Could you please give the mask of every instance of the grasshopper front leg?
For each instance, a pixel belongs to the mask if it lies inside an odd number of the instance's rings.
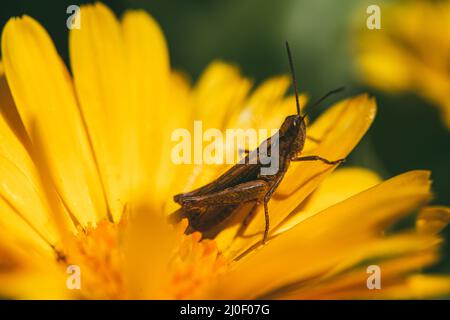
[[[346,160],[344,159],[340,159],[332,161],[319,156],[312,155],[314,156],[304,156],[291,159],[291,161],[321,161],[327,164],[332,165],[338,164],[343,162]]]
[[[281,182],[286,172],[286,168],[284,165],[283,167],[279,172],[276,176],[275,174],[273,181],[272,179],[271,187],[265,195],[263,200],[265,217],[266,223],[264,232],[263,243],[264,244],[267,242],[269,231],[270,226],[269,221],[269,216],[268,203],[272,196],[275,191]]]

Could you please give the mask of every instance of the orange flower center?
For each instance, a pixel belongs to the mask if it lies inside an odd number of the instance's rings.
[[[126,282],[127,277],[126,270],[126,256],[122,244],[122,240],[126,226],[126,222],[114,223],[105,220],[100,222],[95,226],[89,226],[76,235],[73,248],[65,259],[60,259],[61,264],[66,268],[70,265],[77,265],[80,271],[81,287],[79,291],[73,290],[77,298],[102,299],[123,299],[137,296],[131,294]],[[179,232],[178,242],[174,249],[172,257],[167,263],[167,274],[159,292],[153,297],[144,298],[152,298],[189,299],[200,298],[206,291],[207,287],[227,266],[227,261],[219,252],[214,240],[201,240],[201,234],[197,232],[190,235],[184,235],[183,231],[186,227],[186,222],[182,222],[177,228]],[[159,277],[165,276],[156,274],[150,276]]]

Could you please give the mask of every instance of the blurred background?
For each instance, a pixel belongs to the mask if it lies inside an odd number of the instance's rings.
[[[376,97],[378,104],[378,113],[372,128],[351,155],[346,165],[356,165],[371,168],[385,178],[413,169],[428,169],[432,171],[433,189],[435,193],[434,204],[450,205],[450,125],[444,122],[442,102],[449,95],[450,90],[445,92],[445,84],[450,82],[450,24],[448,30],[437,29],[432,20],[439,22],[442,18],[425,17],[425,24],[415,18],[418,14],[427,10],[409,9],[409,1],[321,0],[195,0],[114,0],[104,2],[120,16],[126,9],[139,8],[148,10],[162,26],[168,42],[173,66],[188,73],[194,81],[205,67],[213,60],[220,59],[234,63],[241,68],[243,74],[251,78],[257,83],[271,76],[288,72],[288,65],[284,45],[285,39],[290,42],[294,56],[300,90],[307,92],[312,100],[316,100],[329,90],[342,86],[346,87],[347,91],[331,98],[330,102],[357,93],[366,92]],[[367,74],[359,62],[359,43],[366,32],[393,38],[405,48],[426,63],[423,52],[415,47],[415,42],[431,46],[428,51],[441,52],[432,48],[434,42],[441,44],[444,57],[448,58],[438,76],[443,99],[432,99],[423,86],[405,85],[403,90],[391,91],[376,85],[368,85]],[[67,61],[67,47],[66,8],[71,4],[81,4],[87,1],[42,0],[38,1],[2,1],[0,16],[0,26],[4,25],[9,17],[26,13],[40,21],[49,31],[61,55]],[[376,3],[381,9],[381,30],[368,30],[366,26],[367,6]],[[409,33],[407,41],[401,38],[403,34],[389,28],[400,28],[401,20],[389,16],[390,5],[400,6],[403,17],[415,22],[402,30]],[[447,242],[442,262],[429,271],[450,272],[450,230],[446,229]],[[391,55],[391,51],[381,52],[377,61],[382,65]],[[413,1],[433,5],[449,1]],[[398,75],[396,68],[400,65],[391,61],[393,76]],[[413,30],[417,27],[428,32],[424,35]],[[400,57],[399,62],[408,61],[408,57]],[[422,78],[420,74],[411,74],[414,78]],[[373,53],[378,49],[374,40]],[[311,116],[315,116],[322,111],[317,110]]]

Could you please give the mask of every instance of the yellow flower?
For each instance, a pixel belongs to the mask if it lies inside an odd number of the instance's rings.
[[[128,11],[120,23],[102,3],[82,7],[81,29],[70,31],[70,74],[60,59],[48,34],[35,20],[27,16],[10,19],[3,31],[0,94],[0,296],[15,298],[259,298],[396,298],[437,296],[450,290],[448,277],[419,275],[418,270],[437,262],[441,240],[438,234],[450,218],[448,207],[425,207],[431,196],[428,171],[412,171],[382,182],[376,174],[361,168],[345,168],[332,173],[334,168],[318,162],[293,163],[269,206],[271,227],[269,243],[261,245],[264,218],[260,211],[242,237],[234,238],[241,220],[232,220],[215,239],[203,240],[198,232],[185,236],[186,220],[174,227],[166,223],[166,215],[175,208],[171,196],[215,179],[227,166],[177,166],[170,161],[170,133],[176,128],[189,128],[195,118],[203,120],[206,127],[227,128],[273,128],[296,109],[293,96],[284,96],[291,81],[285,76],[269,79],[251,92],[251,81],[241,76],[237,68],[221,62],[212,63],[193,87],[183,77],[170,69],[165,40],[156,22],[143,11]],[[339,102],[307,128],[311,137],[320,138],[319,144],[308,140],[304,153],[335,159],[347,156],[364,134],[374,119],[376,107],[374,99],[362,95]],[[416,210],[420,210],[416,229],[386,234],[387,228]],[[382,273],[382,289],[368,290],[366,268],[378,264]]]
[[[415,92],[440,107],[444,121],[450,128],[450,72],[450,1],[401,1],[395,4],[386,4],[381,7],[381,30],[363,30],[357,40],[358,62],[365,81],[370,85],[389,92],[408,91]],[[366,24],[359,22],[361,26]]]

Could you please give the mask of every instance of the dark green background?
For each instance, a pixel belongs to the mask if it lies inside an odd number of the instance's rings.
[[[433,188],[435,195],[434,204],[450,205],[450,132],[441,121],[437,108],[413,94],[389,95],[364,86],[359,79],[351,48],[355,26],[350,27],[350,17],[354,15],[366,16],[365,9],[369,3],[382,5],[383,1],[367,1],[348,0],[344,1],[328,0],[232,0],[222,1],[204,0],[200,1],[174,0],[115,0],[105,2],[119,15],[128,8],[145,8],[159,21],[167,37],[173,66],[190,73],[194,80],[210,61],[220,58],[237,64],[244,74],[254,79],[257,83],[268,77],[289,71],[283,41],[288,40],[291,44],[295,58],[300,90],[308,92],[313,101],[329,90],[343,85],[347,87],[347,92],[331,99],[330,102],[355,93],[368,92],[378,99],[378,115],[371,129],[350,157],[346,165],[357,165],[371,168],[386,178],[413,169],[432,169]],[[80,4],[86,1],[1,1],[0,25],[4,24],[9,17],[26,13],[36,18],[48,29],[63,57],[67,60],[67,48],[66,9],[69,4]],[[450,245],[445,245],[443,261],[431,270],[442,272],[450,272]],[[450,233],[448,228],[446,234],[448,240]]]

